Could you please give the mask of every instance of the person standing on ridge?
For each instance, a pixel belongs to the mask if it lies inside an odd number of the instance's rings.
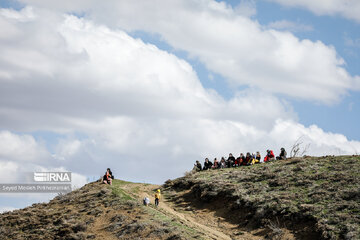
[[[161,197],[161,193],[160,189],[157,189],[156,193],[155,194],[155,205],[156,207],[160,204],[159,203]]]

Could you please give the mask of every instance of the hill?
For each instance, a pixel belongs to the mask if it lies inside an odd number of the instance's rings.
[[[269,238],[288,239],[360,239],[360,156],[342,156],[336,157],[330,156],[328,157],[313,157],[297,158],[245,167],[206,171],[195,173],[189,173],[184,177],[171,181],[166,182],[165,187],[169,195],[176,204],[189,208],[211,209],[219,217],[238,226],[243,232],[248,232]],[[230,228],[228,234],[235,233]]]
[[[318,157],[311,157],[291,159],[252,166],[217,170],[202,171],[197,173],[191,172],[180,178],[168,181],[162,186],[127,182],[115,179],[112,186],[94,182],[65,195],[59,195],[48,203],[35,204],[26,208],[0,214],[0,239],[150,239],[278,239],[359,239],[360,207],[360,184],[359,180],[360,156]],[[146,207],[141,204],[143,197],[149,196],[153,204],[153,193],[160,186],[164,195],[159,207],[152,205]]]
[[[146,184],[137,184],[118,180],[114,180],[113,185],[111,186],[96,182],[88,184],[81,188],[65,195],[60,195],[56,197],[48,203],[36,204],[23,209],[5,213],[0,215],[0,239],[42,239],[46,240],[51,239],[143,239],[182,239],[193,238],[196,231],[185,226],[164,214],[161,209],[158,209],[153,206],[147,207],[142,206],[140,199],[142,195],[146,195],[158,186]]]

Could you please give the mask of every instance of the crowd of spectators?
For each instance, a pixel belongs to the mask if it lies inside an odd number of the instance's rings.
[[[213,169],[230,168],[234,167],[247,166],[257,164],[259,164],[263,162],[269,162],[275,160],[285,160],[287,156],[287,153],[284,148],[281,148],[279,156],[275,157],[273,150],[269,150],[269,148],[266,152],[266,155],[263,160],[262,162],[261,159],[261,155],[259,151],[255,153],[253,153],[247,152],[245,156],[243,153],[240,153],[239,157],[235,158],[231,152],[226,160],[223,156],[220,161],[216,158],[214,158],[213,162],[211,161],[207,158],[205,158],[203,165],[197,160],[195,164],[194,165],[194,169],[192,170],[199,171]]]

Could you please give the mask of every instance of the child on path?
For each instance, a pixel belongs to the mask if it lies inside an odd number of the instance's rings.
[[[159,204],[159,201],[161,197],[161,193],[160,189],[158,189],[155,194],[155,202],[156,208]]]

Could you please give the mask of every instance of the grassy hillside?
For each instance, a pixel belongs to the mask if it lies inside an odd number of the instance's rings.
[[[203,239],[223,240],[296,239],[360,239],[360,156],[342,156],[340,157],[311,157],[291,159],[252,166],[190,173],[181,178],[167,181],[162,187],[163,197],[158,208],[153,205],[146,207],[141,204],[143,196],[149,196],[153,204],[153,192],[160,186],[115,180],[111,186],[96,182],[88,184],[81,188],[68,194],[58,196],[48,203],[38,204],[19,210],[0,214],[0,240],[17,239],[72,239],[76,240],[87,239]]]
[[[145,194],[144,189],[150,193],[156,186],[144,184],[136,184],[118,180],[114,180],[113,187],[99,183],[91,183],[77,190],[65,195],[58,196],[48,203],[44,204],[35,204],[30,207],[23,209],[5,213],[0,215],[0,239],[12,240],[31,239],[41,240],[58,239],[72,239],[76,240],[85,239],[180,239],[191,239],[200,234],[195,230],[179,222],[178,219],[167,215],[160,209],[155,208],[153,205],[146,207],[142,206],[139,193]]]
[[[243,231],[251,231],[259,228],[263,230],[261,235],[266,238],[285,239],[284,235],[288,233],[295,239],[360,239],[360,156],[347,156],[331,157],[311,157],[291,159],[245,167],[227,169],[203,171],[198,173],[190,173],[181,178],[166,182],[165,187],[171,200],[179,206],[195,208],[208,208],[216,212],[217,216],[224,218],[228,221],[238,225]]]

